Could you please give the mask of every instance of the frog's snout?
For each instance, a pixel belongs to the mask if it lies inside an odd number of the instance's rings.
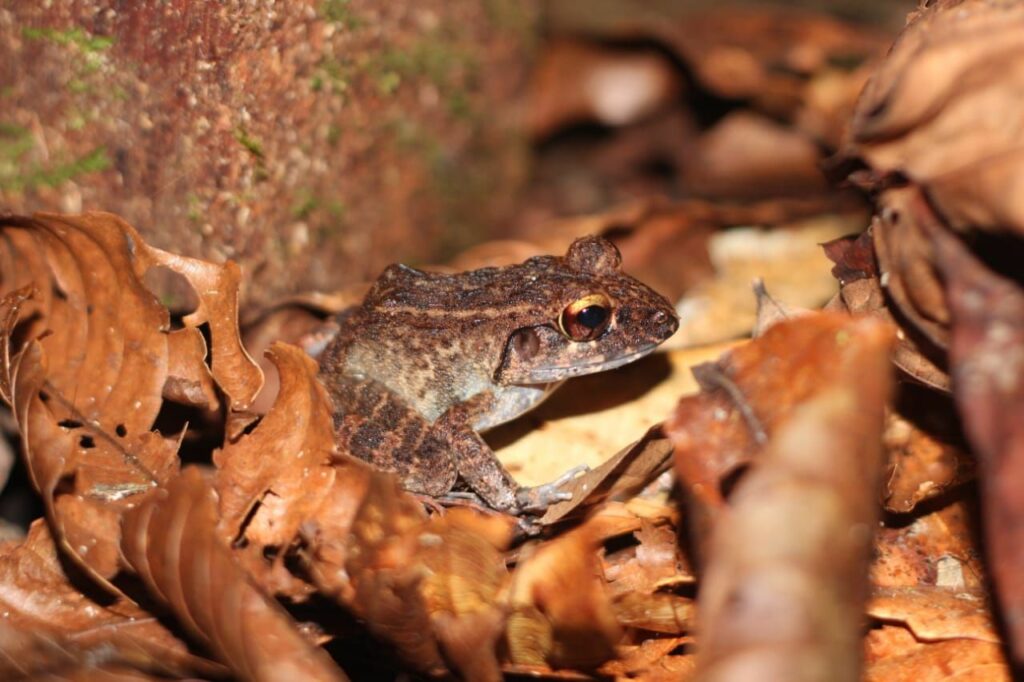
[[[679,324],[678,317],[673,313],[661,308],[652,310],[649,316],[651,326],[656,336],[662,340],[666,339],[676,332]]]

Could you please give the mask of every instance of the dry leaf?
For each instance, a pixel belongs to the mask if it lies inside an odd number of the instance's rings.
[[[213,460],[219,471],[214,484],[218,494],[221,525],[228,540],[243,536],[260,548],[268,545],[285,546],[295,537],[300,525],[314,516],[331,488],[336,471],[328,464],[335,447],[330,401],[323,387],[316,379],[317,364],[296,347],[278,343],[267,352],[277,367],[282,384],[274,406],[253,431],[215,453]]]
[[[952,402],[948,396],[911,384],[903,384],[898,387],[894,409],[888,413],[883,442],[889,458],[889,469],[883,499],[887,510],[900,513],[910,512],[919,502],[937,497],[974,476],[975,464],[967,449]]]
[[[871,583],[876,587],[943,587],[949,589],[979,590],[985,587],[984,572],[979,549],[975,543],[976,529],[970,512],[972,504],[964,501],[956,501],[937,510],[913,519],[911,523],[886,525],[877,531],[874,560],[871,569]]]
[[[128,600],[109,601],[97,593],[91,597],[81,591],[78,582],[72,582],[62,566],[52,537],[43,521],[36,521],[23,541],[0,544],[0,584],[4,585],[0,601],[5,616],[0,631],[0,674],[7,679],[98,663],[130,665],[138,669],[174,676],[219,676],[227,672],[219,664],[189,652],[186,644],[152,616]]]
[[[796,307],[817,308],[835,293],[835,284],[829,273],[827,260],[821,254],[818,244],[861,229],[861,217],[854,215],[824,215],[797,223],[766,230],[755,228],[737,228],[721,232],[711,239],[709,247],[716,278],[693,289],[676,305],[682,321],[673,341],[687,345],[715,342],[747,335],[755,325],[757,304],[750,292],[752,283],[760,278],[776,298]]]
[[[762,374],[779,374],[752,381],[742,395],[758,417],[769,426],[767,448],[738,483],[714,528],[698,604],[701,649],[697,663],[706,679],[745,679],[754,671],[787,679],[855,679],[858,667],[858,614],[862,603],[871,532],[876,512],[874,491],[880,471],[882,413],[889,389],[888,352],[892,338],[891,328],[875,321],[820,314],[780,324],[750,345],[790,342],[788,354],[803,361]],[[811,368],[822,353],[834,355],[829,380]],[[755,356],[735,351],[729,359],[735,378],[743,376],[745,362]],[[779,397],[778,385],[787,385],[789,396]],[[671,429],[675,436],[683,426],[677,419]],[[687,450],[677,450],[677,455],[697,456]],[[795,345],[799,338],[805,344],[802,353]]]
[[[1000,642],[984,592],[979,590],[954,589],[929,586],[915,587],[891,587],[875,588],[867,607],[867,614],[880,620],[905,623],[918,639],[929,641],[961,638],[974,639],[996,643]]]
[[[878,174],[898,173],[923,186],[939,214],[955,229],[979,228],[987,230],[1024,232],[1024,204],[1018,199],[1024,176],[1024,138],[1018,123],[1022,115],[1020,91],[1024,78],[1021,56],[1024,51],[1024,6],[992,0],[942,0],[924,5],[912,17],[890,53],[864,89],[853,120],[851,154],[865,159]]]
[[[1019,493],[1018,484],[1024,474],[1024,350],[1024,291],[1018,282],[990,271],[956,238],[941,231],[933,231],[939,265],[944,277],[952,319],[950,358],[954,380],[954,396],[964,421],[964,429],[979,460],[990,565],[1009,636],[1009,642],[1016,658],[1024,661],[1024,586],[1018,578],[1024,568],[1024,500]]]
[[[668,60],[656,50],[631,50],[613,49],[575,40],[551,40],[540,53],[533,71],[527,128],[533,137],[545,137],[569,124],[592,121],[608,126],[619,126],[631,124],[665,107],[678,95],[681,88],[681,80]]]
[[[1011,677],[1000,647],[993,643],[969,639],[957,639],[934,642],[918,642],[908,630],[891,625],[869,631],[867,639],[865,679],[871,682],[945,682],[950,679],[959,682],[1009,682]]]
[[[507,642],[512,663],[547,664],[554,668],[563,667],[588,669],[596,667],[614,655],[614,645],[621,637],[621,630],[600,576],[600,565],[596,555],[597,543],[593,526],[584,525],[539,546],[533,554],[520,563],[513,575],[509,600],[510,613],[507,631]]]
[[[217,530],[218,520],[216,495],[198,468],[189,467],[125,516],[122,549],[128,563],[137,573],[153,596],[167,606],[182,625],[237,676],[249,679],[270,680],[290,679],[333,680],[346,679],[326,653],[305,639],[292,619],[278,604],[258,590],[235,562]]]

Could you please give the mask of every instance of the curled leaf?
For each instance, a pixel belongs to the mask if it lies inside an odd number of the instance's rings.
[[[218,514],[216,496],[198,468],[185,469],[165,487],[159,489],[124,517],[124,529],[121,547],[129,565],[140,577],[153,596],[165,604],[184,627],[239,677],[261,680],[299,679],[322,680],[346,679],[326,653],[304,638],[296,624],[280,606],[256,588],[234,560],[228,547],[217,533]]]

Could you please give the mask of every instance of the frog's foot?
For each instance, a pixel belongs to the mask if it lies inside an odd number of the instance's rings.
[[[570,482],[580,474],[590,470],[587,465],[581,464],[571,469],[552,482],[538,486],[519,489],[516,494],[516,502],[521,513],[543,513],[550,506],[559,502],[567,501],[572,499],[572,493],[558,489]]]
[[[443,516],[445,512],[445,507],[442,501],[440,501],[434,497],[426,494],[410,492],[424,507],[431,515]]]
[[[489,505],[478,495],[471,491],[451,491],[441,496],[433,499],[435,505],[439,506],[442,510],[453,507],[459,507],[472,509],[482,513],[488,514],[501,513]]]

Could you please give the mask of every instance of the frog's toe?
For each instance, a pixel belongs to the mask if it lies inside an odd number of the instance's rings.
[[[589,466],[585,464],[580,464],[567,471],[554,481],[547,485],[549,485],[558,488],[570,482],[579,475],[589,472],[591,470]],[[567,499],[571,499],[571,495]]]
[[[521,488],[515,496],[520,513],[543,513],[550,506],[559,502],[567,501],[572,499],[572,492],[557,489],[562,484],[558,481],[530,488]]]

